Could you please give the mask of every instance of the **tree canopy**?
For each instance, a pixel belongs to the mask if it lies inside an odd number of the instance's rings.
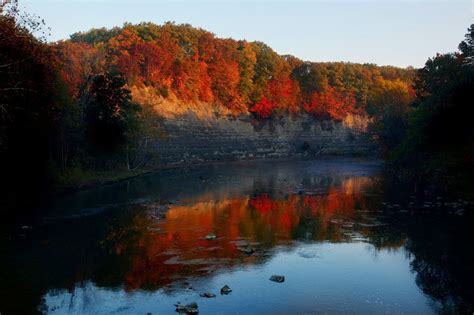
[[[94,29],[87,32],[73,34],[70,40],[56,44],[56,50],[63,69],[64,76],[73,91],[79,90],[85,77],[81,74],[89,72],[90,65],[100,65],[102,71],[113,71],[121,73],[126,79],[129,86],[155,88],[158,94],[166,97],[171,94],[186,102],[204,102],[230,109],[236,114],[250,112],[263,119],[269,118],[276,112],[308,112],[322,118],[340,120],[350,113],[363,114],[370,102],[380,97],[386,89],[395,84],[413,94],[411,89],[415,73],[413,69],[402,69],[388,66],[380,67],[372,64],[332,63],[320,63],[304,62],[293,56],[280,56],[263,42],[250,42],[219,38],[209,32],[184,24],[179,25],[169,22],[163,25],[156,25],[151,23],[129,24],[111,29]]]

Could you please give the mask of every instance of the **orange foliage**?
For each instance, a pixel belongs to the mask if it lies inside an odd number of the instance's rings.
[[[377,99],[390,84],[403,81],[406,86],[410,86],[410,71],[393,68],[373,69],[364,65],[335,63],[304,63],[293,56],[280,56],[263,43],[254,43],[216,38],[212,33],[186,25],[177,25],[169,22],[161,26],[146,24],[127,25],[120,29],[111,30],[106,36],[94,38],[94,32],[72,36],[74,40],[56,44],[61,73],[72,94],[76,97],[87,78],[83,73],[118,71],[126,77],[128,85],[140,88],[145,85],[156,89],[157,94],[166,98],[170,92],[180,100],[187,102],[202,102],[225,107],[235,113],[247,113],[249,110],[261,118],[270,118],[275,111],[293,113],[303,110],[316,116],[341,120],[349,113],[362,113],[369,97]],[[99,71],[87,68],[87,62],[98,58],[99,55],[101,66]],[[95,40],[88,40],[89,36]]]
[[[143,55],[143,43],[140,37],[135,33],[125,28],[119,35],[111,39],[108,44],[108,51],[112,65],[116,66],[119,72],[125,75],[130,83],[134,84],[140,81],[141,77],[141,69],[140,65],[144,63],[145,59]]]
[[[300,105],[300,98],[301,98],[299,85],[295,81],[291,80],[287,75],[283,77],[275,77],[268,83],[267,88],[267,93],[268,97],[275,106],[277,108],[283,110],[287,109],[290,112],[298,112]]]
[[[303,104],[304,108],[307,112],[319,117],[331,118],[337,120],[343,120],[348,113],[356,113],[357,111],[355,107],[356,102],[354,92],[337,89],[333,87],[327,86],[322,93],[313,93],[311,96],[310,101]]]
[[[56,57],[57,68],[62,79],[66,85],[72,97],[75,98],[79,97],[84,86],[84,83],[91,79],[94,73],[100,72],[101,65],[103,62],[103,57],[97,47],[93,47],[88,44],[83,43],[59,42],[52,47],[54,53]]]
[[[343,181],[339,187],[332,187],[326,194],[310,195],[290,195],[285,198],[273,198],[268,194],[261,194],[250,199],[244,196],[218,201],[204,201],[182,206],[173,206],[166,212],[166,220],[155,220],[153,212],[139,211],[130,226],[112,232],[107,239],[111,244],[115,255],[130,255],[130,263],[125,275],[126,289],[131,290],[143,287],[159,287],[173,282],[177,277],[198,276],[223,266],[254,263],[258,256],[249,256],[238,249],[249,242],[257,242],[260,250],[279,242],[284,242],[309,235],[316,240],[340,241],[344,236],[343,226],[332,223],[343,218],[353,223],[357,215],[354,210],[357,206],[365,207],[365,196],[360,191],[371,182],[369,178],[361,177]],[[202,239],[208,233],[215,233],[218,237],[213,240]],[[313,224],[307,225],[308,220]]]

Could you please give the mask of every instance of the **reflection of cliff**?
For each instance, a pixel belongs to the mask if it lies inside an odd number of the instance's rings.
[[[138,179],[128,185],[118,185],[98,190],[95,195],[82,192],[63,204],[70,206],[81,204],[88,207],[96,206],[98,199],[104,203],[121,200],[122,203],[93,215],[65,217],[22,232],[28,239],[0,240],[4,259],[0,260],[0,302],[15,301],[1,312],[17,314],[34,313],[45,293],[65,289],[75,292],[75,288],[86,282],[93,282],[97,287],[154,290],[162,287],[166,292],[194,277],[205,282],[216,274],[247,266],[257,265],[270,261],[277,252],[295,249],[300,242],[311,241],[347,242],[365,241],[377,250],[405,248],[411,256],[413,269],[416,273],[417,283],[424,292],[439,302],[441,311],[456,313],[472,313],[474,295],[471,288],[474,260],[469,247],[472,242],[472,221],[462,217],[448,219],[381,211],[380,202],[391,198],[378,194],[387,186],[387,193],[399,192],[375,177],[362,175],[370,172],[362,165],[342,163],[322,162],[264,163],[227,165],[219,167],[204,167],[175,176],[154,176]],[[210,233],[215,233],[218,239],[212,240],[201,239]],[[251,255],[244,253],[248,246],[257,250]],[[397,196],[394,200],[402,204],[404,199]],[[161,200],[164,206],[155,200]]]
[[[346,222],[354,222],[364,219],[354,210],[365,207],[365,197],[361,191],[362,186],[369,184],[371,180],[365,177],[356,177],[347,180],[323,193],[309,190],[302,194],[291,194],[285,197],[273,197],[267,193],[260,193],[252,197],[243,196],[239,198],[219,200],[202,201],[192,204],[172,206],[166,213],[166,220],[160,219],[153,207],[146,211],[138,211],[129,225],[112,230],[107,239],[107,244],[115,255],[128,257],[129,266],[124,275],[124,280],[128,289],[145,288],[157,288],[171,283],[177,279],[201,275],[242,264],[263,262],[275,245],[291,246],[291,240],[311,240],[348,241],[352,232],[358,228],[354,223],[346,224],[338,224],[340,219]],[[255,248],[256,254],[250,255],[242,251],[248,246]],[[217,239],[207,240],[202,238],[211,233],[215,233]],[[369,235],[371,229],[362,227],[361,232]]]

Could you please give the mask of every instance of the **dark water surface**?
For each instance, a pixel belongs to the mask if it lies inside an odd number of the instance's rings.
[[[278,162],[247,162],[213,165],[163,172],[114,185],[59,197],[46,207],[41,216],[26,226],[16,226],[0,236],[0,311],[2,315],[40,312],[55,314],[176,314],[174,304],[197,302],[200,314],[400,314],[473,313],[473,254],[472,205],[467,201],[440,196],[418,198],[387,181],[377,161],[340,159],[334,160]],[[269,281],[271,275],[285,275],[284,283]],[[220,290],[226,284],[233,290],[229,295],[221,295]],[[200,297],[205,292],[217,294],[214,298]]]

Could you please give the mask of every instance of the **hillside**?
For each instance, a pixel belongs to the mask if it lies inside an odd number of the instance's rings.
[[[348,114],[363,114],[380,103],[382,99],[394,95],[408,99],[413,98],[412,84],[415,73],[414,69],[403,69],[387,66],[381,67],[371,64],[333,63],[321,63],[305,62],[293,56],[279,55],[262,42],[251,42],[219,38],[210,32],[187,25],[142,23],[137,25],[127,24],[120,28],[106,29],[94,29],[84,33],[73,34],[69,40],[53,44],[60,66],[61,74],[74,97],[80,98],[94,74],[109,72],[119,73],[124,76],[135,100],[155,106],[160,115],[167,117],[183,114],[190,110],[201,116],[211,116],[215,113],[222,115],[249,113],[263,119],[269,118],[276,113],[287,112],[291,113],[305,112],[323,119],[343,120]]]
[[[119,178],[165,165],[220,160],[265,158],[312,157],[324,154],[374,154],[376,150],[372,135],[383,138],[384,126],[394,131],[397,142],[403,132],[400,123],[405,124],[409,105],[415,97],[413,84],[416,73],[415,69],[338,62],[322,63],[303,61],[293,56],[281,56],[264,43],[219,38],[210,32],[187,25],[145,23],[107,29],[96,29],[71,35],[69,40],[50,43],[34,37],[28,25],[41,27],[41,23],[22,24],[17,16],[4,15],[0,21],[2,25],[2,43],[6,53],[0,55],[5,72],[0,81],[4,94],[0,96],[4,109],[1,113],[0,146],[3,165],[18,165],[6,169],[9,178],[16,180],[20,173],[35,178],[31,187],[73,186]],[[380,122],[387,112],[396,118],[368,132],[369,122]],[[33,154],[39,157],[33,164],[29,156]]]

